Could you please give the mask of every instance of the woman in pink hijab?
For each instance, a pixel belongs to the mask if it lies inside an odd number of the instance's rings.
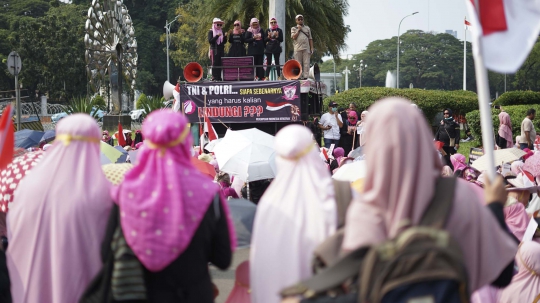
[[[221,66],[222,64],[221,59],[225,53],[224,46],[227,41],[226,34],[222,29],[224,22],[219,18],[214,18],[213,21],[212,28],[208,32],[207,36],[210,47],[210,59],[213,66]],[[221,72],[221,68],[216,68],[212,67],[212,80],[217,81],[222,81]]]
[[[122,258],[112,260],[115,268],[123,266],[124,257],[133,257],[132,268],[139,271],[128,276],[124,282],[133,285],[130,281],[139,280],[137,299],[163,303],[172,302],[213,303],[213,291],[208,266],[209,262],[221,269],[226,269],[230,265],[235,244],[234,228],[229,219],[228,208],[219,191],[219,187],[196,169],[190,161],[190,151],[192,140],[185,116],[179,113],[168,110],[152,112],[143,123],[145,142],[138,155],[138,163],[126,174],[123,182],[111,191],[113,199],[118,205],[113,208],[109,221],[106,237],[114,239],[112,243],[104,243],[109,256],[121,254]],[[112,293],[116,301],[121,301],[123,294],[129,293],[129,287],[126,291],[118,290],[115,294],[114,281],[122,272],[113,270],[105,273],[105,277],[113,277]],[[115,240],[124,238],[128,247],[123,247]],[[118,243],[117,249],[111,249]],[[125,284],[120,280],[119,285]]]
[[[497,144],[501,149],[509,148],[513,147],[512,122],[511,124],[510,115],[506,112],[501,112],[499,115],[500,126],[499,127],[498,134],[499,136]]]
[[[540,297],[540,244],[532,241],[525,241],[520,246],[516,258],[518,269],[518,273],[514,276],[510,285],[501,291],[499,303],[528,303],[537,302]]]
[[[101,268],[100,251],[108,215],[113,204],[109,192],[110,186],[102,170],[100,162],[100,147],[101,133],[95,120],[84,114],[73,114],[61,120],[56,129],[56,139],[52,147],[43,158],[21,182],[16,191],[16,195],[7,217],[8,237],[11,241],[7,253],[8,267],[12,284],[11,289],[14,302],[44,302],[67,303],[78,302],[85,288]]]
[[[478,177],[479,173],[474,169],[470,167],[466,164],[466,157],[461,154],[457,153],[455,154],[450,156],[450,160],[454,168],[454,176],[464,179],[467,181],[471,182],[475,181]]]
[[[370,109],[370,114],[378,118],[369,120],[365,138],[370,142],[365,148],[367,171],[365,179],[363,195],[357,198],[348,209],[343,250],[350,251],[363,246],[377,244],[394,237],[404,230],[403,222],[407,221],[414,225],[418,224],[434,193],[435,183],[441,172],[442,165],[433,146],[432,134],[420,112],[410,106],[410,102],[397,98],[390,98],[376,102]],[[477,194],[472,184],[458,178],[451,214],[450,212],[446,228],[461,247],[469,279],[469,290],[473,292],[483,286],[497,281],[497,285],[504,284],[510,277],[499,283],[498,279],[502,272],[511,274],[516,244],[510,235],[504,230],[490,209],[502,217],[502,200],[487,209],[483,196]],[[379,140],[380,129],[385,129],[385,140]],[[489,203],[507,198],[490,196]]]

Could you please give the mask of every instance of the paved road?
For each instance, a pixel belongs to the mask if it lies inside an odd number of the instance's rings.
[[[244,261],[249,259],[249,248],[245,248],[243,249],[239,249],[234,253],[233,258],[233,263],[230,268],[226,271],[221,271],[214,267],[211,267],[210,270],[212,277],[213,282],[217,285],[220,293],[218,297],[216,298],[215,303],[224,303],[226,300],[234,285],[235,279],[235,271],[237,266]]]

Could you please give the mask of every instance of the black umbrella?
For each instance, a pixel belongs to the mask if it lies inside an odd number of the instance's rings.
[[[249,247],[251,240],[251,236],[253,225],[256,209],[256,205],[252,202],[248,200],[244,199],[231,199],[227,201],[234,223],[235,230],[237,239],[237,247]]]

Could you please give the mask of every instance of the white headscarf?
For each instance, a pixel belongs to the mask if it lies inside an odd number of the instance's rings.
[[[334,189],[330,174],[324,163],[320,161],[319,152],[308,129],[299,125],[290,125],[281,130],[275,137],[277,176],[260,200],[254,224],[250,260],[251,267],[250,271],[251,277],[252,301],[258,303],[280,303],[279,291],[283,288],[311,276],[311,261],[314,248],[335,231],[337,223],[337,214],[334,196]]]

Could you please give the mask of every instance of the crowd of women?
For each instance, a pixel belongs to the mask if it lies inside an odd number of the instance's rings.
[[[210,45],[209,54],[212,64],[212,79],[218,81],[222,81],[221,70],[222,62],[221,58],[225,56],[225,45],[228,41],[231,44],[227,56],[234,57],[253,56],[256,69],[256,80],[264,80],[269,76],[270,68],[264,70],[263,65],[264,56],[266,55],[266,65],[271,67],[273,59],[276,67],[278,78],[280,75],[280,63],[279,58],[282,51],[281,44],[284,40],[283,32],[277,23],[277,18],[271,18],[269,28],[265,30],[259,23],[258,18],[252,18],[248,29],[244,30],[239,20],[234,21],[233,26],[228,32],[223,29],[225,22],[218,18],[214,18],[212,26],[208,33],[208,41]],[[247,45],[247,54],[246,51],[246,43]]]
[[[364,286],[358,282],[360,269],[343,284],[334,285],[338,292],[304,289],[293,294],[283,291],[312,279],[326,280],[325,275],[313,261],[320,252],[320,247],[332,239],[335,260],[323,265],[330,272],[343,260],[363,249],[375,248],[421,223],[428,209],[435,207],[431,202],[442,191],[449,196],[450,208],[446,222],[441,227],[456,246],[466,274],[466,285],[459,287],[463,302],[534,302],[540,294],[540,243],[526,232],[530,220],[540,208],[536,193],[538,178],[525,185],[523,163],[512,164],[514,175],[492,181],[467,166],[461,155],[452,155],[453,169],[443,166],[443,160],[433,144],[433,135],[421,113],[406,100],[390,98],[377,102],[369,108],[370,119],[365,121],[363,156],[366,166],[362,188],[354,190],[333,180],[328,165],[308,128],[298,124],[285,127],[275,137],[277,175],[258,202],[251,242],[250,260],[238,267],[237,282],[227,301],[240,303],[317,302],[358,302]],[[201,173],[192,165],[193,148],[187,120],[182,114],[171,111],[155,111],[144,120],[142,132],[144,137],[136,162],[115,185],[108,181],[101,168],[99,144],[103,137],[96,122],[87,115],[75,114],[64,119],[57,125],[56,140],[36,166],[20,181],[7,214],[7,232],[9,243],[6,250],[0,252],[0,292],[5,302],[213,302],[218,291],[211,281],[209,263],[223,270],[230,266],[236,243],[234,227],[225,196],[237,196],[234,179],[222,174],[214,181]],[[439,186],[444,174],[458,176],[455,185],[445,187]],[[333,153],[338,163],[347,158],[344,150],[338,149]],[[454,294],[442,291],[431,302],[446,302],[445,297]],[[354,154],[347,154],[349,161],[359,160]]]

